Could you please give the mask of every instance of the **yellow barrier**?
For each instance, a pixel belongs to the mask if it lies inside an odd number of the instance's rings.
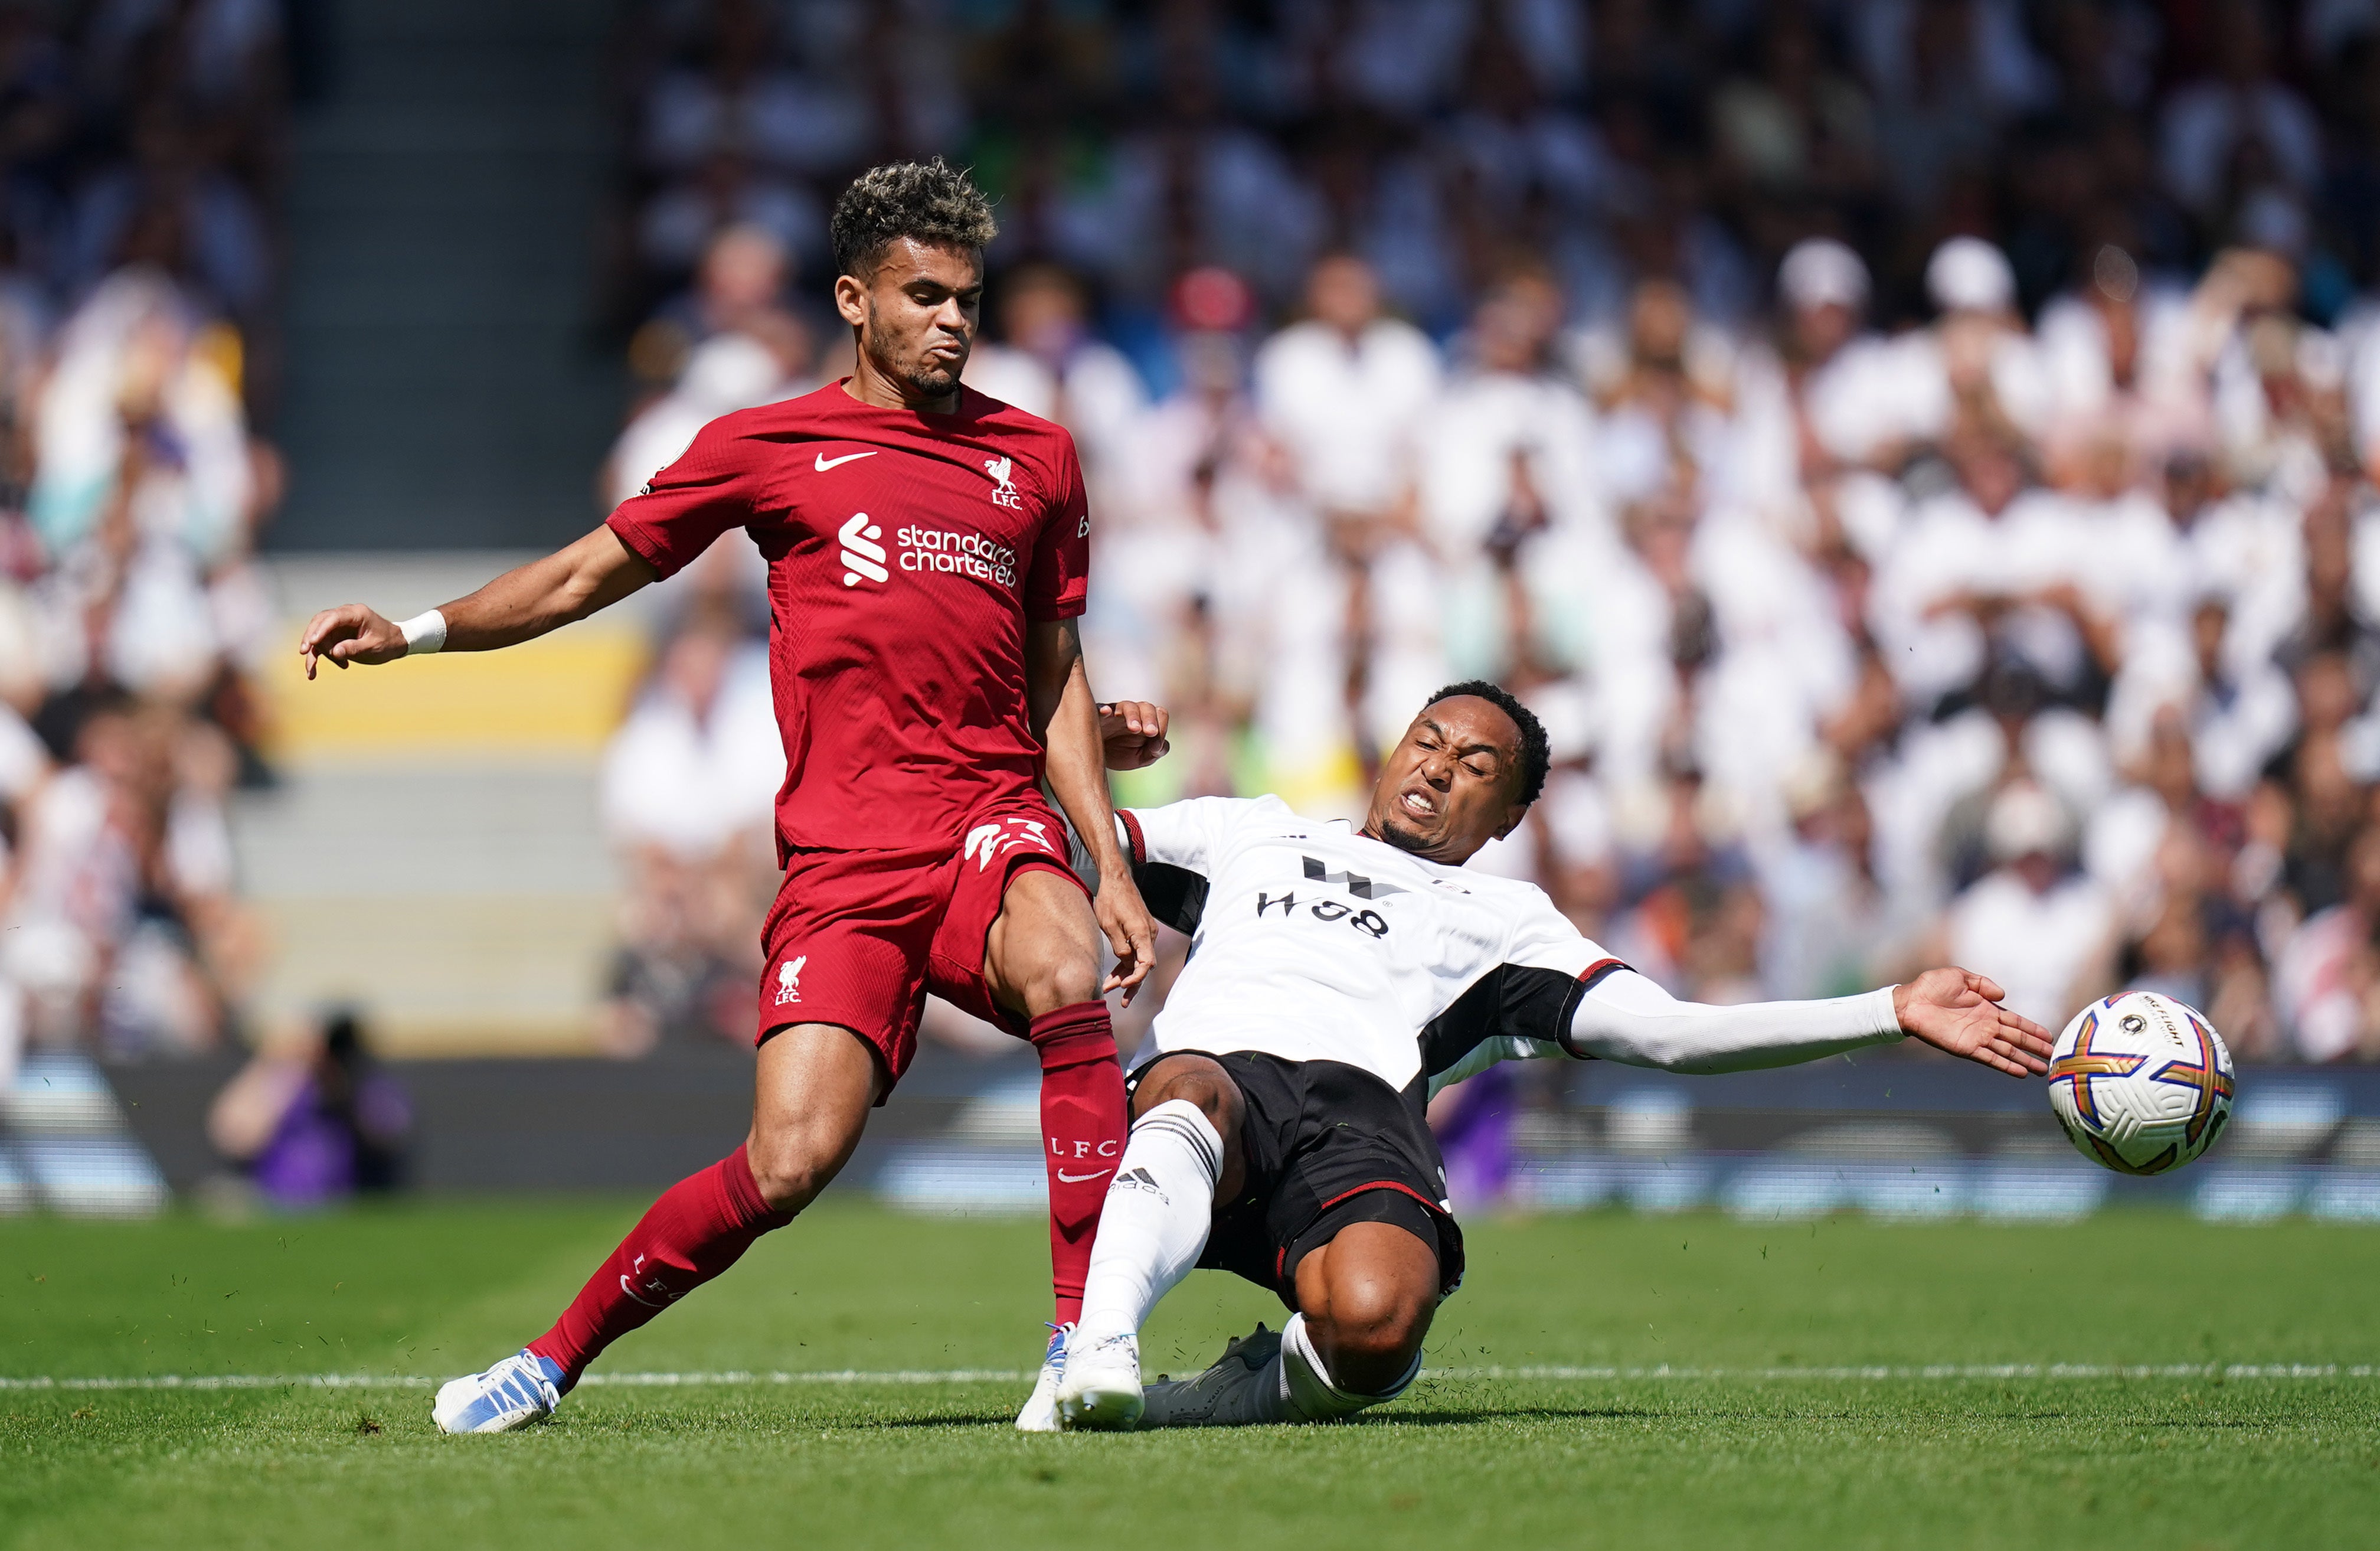
[[[547,756],[595,757],[621,720],[646,666],[648,651],[644,637],[633,629],[590,624],[575,626],[540,640],[496,653],[443,654],[368,668],[325,668],[310,684],[294,652],[276,656],[265,675],[271,755],[295,761],[349,756],[444,758]],[[288,625],[283,638],[294,641],[303,621]]]

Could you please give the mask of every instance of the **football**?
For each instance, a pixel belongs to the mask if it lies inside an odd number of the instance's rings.
[[[2233,1102],[2234,1080],[2230,1057],[2219,1033],[2195,1010],[2167,995],[2143,991],[2109,996],[2086,1008],[2068,1024],[2057,1040],[2047,1077],[2051,1105],[2067,1135],[2086,1156],[2113,1170],[2134,1175],[2158,1175],[2190,1163],[2209,1149],[2228,1121]]]

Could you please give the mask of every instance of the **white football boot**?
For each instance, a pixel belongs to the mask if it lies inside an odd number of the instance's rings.
[[[508,1433],[547,1420],[558,1405],[563,1371],[558,1364],[525,1349],[498,1362],[486,1372],[452,1380],[440,1388],[433,1401],[432,1419],[443,1434]]]
[[[1125,1332],[1087,1344],[1078,1344],[1069,1352],[1057,1398],[1062,1423],[1068,1430],[1131,1431],[1140,1420],[1144,1407],[1136,1335]]]
[[[1245,1425],[1283,1420],[1280,1399],[1281,1386],[1281,1336],[1260,1324],[1250,1336],[1231,1339],[1219,1362],[1192,1378],[1175,1381],[1165,1375],[1146,1386],[1139,1428]]]
[[[1057,1397],[1066,1364],[1068,1342],[1076,1326],[1071,1324],[1053,1325],[1034,1389],[1014,1421],[1015,1429],[1021,1432],[1045,1433],[1061,1431]]]

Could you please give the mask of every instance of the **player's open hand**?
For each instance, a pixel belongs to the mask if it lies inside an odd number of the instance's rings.
[[[1937,968],[1893,989],[1894,1008],[1903,1032],[1937,1047],[2020,1078],[2046,1072],[2052,1051],[2052,1037],[2045,1028],[1998,1005],[2006,992],[1987,978],[1956,968]]]
[[[1149,702],[1123,701],[1100,703],[1097,708],[1106,768],[1125,772],[1144,768],[1163,757],[1171,748],[1166,736],[1171,717],[1164,708]]]
[[[369,666],[387,663],[407,654],[407,641],[397,626],[365,605],[348,605],[320,612],[313,617],[302,635],[298,650],[308,679],[316,678],[319,661],[329,661],[343,669],[355,663]]]
[[[1156,925],[1128,873],[1102,877],[1093,900],[1098,922],[1118,960],[1100,986],[1101,995],[1122,988],[1125,1007],[1133,1002],[1154,963]]]

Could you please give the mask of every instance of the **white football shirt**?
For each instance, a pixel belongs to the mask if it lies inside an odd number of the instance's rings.
[[[1247,799],[1204,798],[1119,814],[1145,894],[1155,915],[1193,933],[1192,955],[1151,1030],[1156,1051],[1262,1052],[1291,1060],[1333,1060],[1369,1070],[1398,1091],[1454,1066],[1489,1040],[1539,1044],[1552,1056],[1585,990],[1622,965],[1579,932],[1535,885],[1426,861],[1359,834],[1345,821],[1307,821],[1274,796]]]

